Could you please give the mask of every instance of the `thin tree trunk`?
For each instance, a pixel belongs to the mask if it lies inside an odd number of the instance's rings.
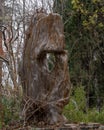
[[[1,0],[0,1],[0,25],[4,24],[3,23],[3,9],[2,4],[3,4]],[[2,32],[0,32],[0,56],[3,56],[2,41]],[[2,61],[0,61],[0,85],[2,82]]]
[[[25,4],[26,0],[23,0],[23,28],[24,38],[25,40],[25,16],[26,18],[25,13]]]

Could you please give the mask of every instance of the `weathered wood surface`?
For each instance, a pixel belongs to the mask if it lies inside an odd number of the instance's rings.
[[[31,23],[27,31],[23,55],[23,60],[21,66],[21,74],[20,72],[22,82],[24,97],[26,97],[24,101],[25,101],[23,111],[23,115],[26,121],[32,120],[38,123],[38,122],[42,122],[44,124],[51,124],[64,123],[66,120],[64,116],[62,114],[63,107],[69,102],[70,82],[68,66],[68,60],[67,51],[63,50],[65,49],[64,29],[61,17],[57,14],[50,14],[48,15],[44,13],[36,13],[32,18]]]
[[[67,126],[53,128],[38,128],[30,127],[30,129],[28,130],[104,130],[104,126],[97,123],[93,124],[87,124],[83,125],[77,124],[70,124],[66,127]]]
[[[28,126],[23,126],[25,125],[20,123],[18,124],[19,123],[12,125],[14,124],[12,124],[6,128],[0,129],[3,130],[104,130],[104,125],[102,125],[98,123],[89,123],[85,124],[87,123],[73,124],[67,124],[61,125],[61,124],[58,126],[52,125],[44,127],[39,126],[39,127],[34,126],[36,125]]]

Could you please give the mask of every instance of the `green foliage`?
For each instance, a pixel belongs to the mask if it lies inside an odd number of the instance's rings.
[[[84,113],[86,105],[86,100],[84,88],[81,86],[82,87],[77,87],[74,91],[74,93],[72,97],[71,95],[70,103],[67,105],[66,106],[64,112],[64,113],[67,118],[67,120],[68,118],[70,122],[76,122],[83,121],[83,118],[85,120],[84,116],[83,112]]]
[[[19,118],[20,103],[21,102],[17,100],[13,97],[8,97],[4,96],[6,97],[2,96],[1,101],[2,109],[1,107],[0,118],[1,116],[0,121],[0,126],[2,129],[2,126],[8,124],[8,122],[15,120],[18,120]]]
[[[8,100],[7,98],[4,97],[2,98],[2,104],[3,104],[4,108],[3,110],[4,110],[4,121],[7,124],[13,117],[16,118],[17,115],[16,115],[16,113],[15,113],[15,115],[14,115],[14,110],[15,110],[15,100],[11,98],[11,99]],[[17,112],[15,111],[15,112]]]
[[[79,104],[77,105],[79,110],[83,111],[85,109],[86,105],[86,100],[84,88],[82,85],[81,87],[77,87],[74,92],[74,95],[73,100],[77,102],[75,103]]]
[[[99,113],[95,108],[100,105],[95,103],[100,99],[101,101],[101,106],[104,102],[104,52],[104,0],[65,0],[63,1],[59,0],[55,0],[54,7],[54,11],[59,13],[62,17],[63,18],[65,34],[66,42],[66,49],[67,49],[69,53],[68,58],[69,56],[69,70],[70,74],[71,82],[73,85],[74,93],[71,97],[70,102],[65,108],[64,112],[65,116],[69,119],[70,122],[99,122],[104,123],[104,109],[102,109]],[[76,87],[78,86],[85,86],[83,87]]]
[[[95,108],[86,110],[86,99],[85,94],[84,87],[80,86],[82,87],[77,87],[74,91],[74,93],[71,97],[69,104],[65,106],[64,112],[63,112],[66,117],[67,117],[68,121],[72,123],[73,122],[79,123],[80,122],[86,122],[84,123],[93,122],[98,122],[103,124],[104,122],[104,111],[103,107],[102,109],[99,113]]]
[[[104,109],[102,110],[100,111],[102,112],[98,112],[95,108],[93,109],[88,111],[87,117],[89,122],[93,122],[91,121],[95,122],[98,122],[104,124]]]
[[[73,93],[74,93],[72,97],[71,95],[70,103],[65,107],[67,110],[67,107],[73,109],[74,111],[74,109],[79,111],[79,110],[83,111],[85,109],[86,105],[86,100],[84,88],[83,86],[79,86],[81,87],[77,87],[74,91]]]
[[[55,5],[54,3],[55,12],[57,12],[62,15],[63,20],[64,22],[64,26],[66,42],[66,49],[68,50],[69,54],[69,69],[71,81],[74,87],[78,86],[80,84],[85,87],[87,97],[92,96],[96,98],[100,97],[104,101],[104,74],[104,47],[104,0],[90,0],[92,1],[86,0],[66,0],[62,2],[61,0],[56,0]],[[93,104],[94,100],[90,98],[89,103],[94,105],[96,104]]]

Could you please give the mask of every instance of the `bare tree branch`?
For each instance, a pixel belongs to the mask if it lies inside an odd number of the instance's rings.
[[[8,59],[4,58],[5,57],[0,56],[0,60],[7,63],[8,65],[9,63]]]

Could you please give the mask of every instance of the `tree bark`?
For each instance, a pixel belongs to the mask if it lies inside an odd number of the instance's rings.
[[[0,0],[0,24],[1,26],[3,22],[2,18],[3,20],[3,9],[2,5],[3,1]],[[2,32],[0,32],[0,56],[3,56],[2,41]],[[0,85],[2,82],[2,61],[0,61]]]

